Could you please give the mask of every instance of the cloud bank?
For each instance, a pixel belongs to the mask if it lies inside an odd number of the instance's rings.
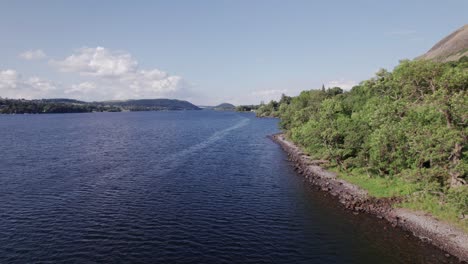
[[[87,99],[94,98],[95,100],[118,99],[130,99],[153,98],[167,97],[185,99],[191,94],[188,88],[188,84],[179,76],[171,75],[163,71],[156,69],[145,70],[139,68],[137,60],[133,58],[131,54],[123,51],[114,51],[101,47],[91,48],[85,47],[78,50],[73,54],[61,60],[54,60],[49,63],[62,72],[75,73],[88,79],[84,82],[73,85],[64,92],[78,98]]]
[[[151,98],[169,98],[188,99],[194,95],[190,90],[187,82],[181,76],[171,75],[158,69],[140,69],[137,61],[128,52],[120,51],[115,51],[101,47],[90,48],[86,47],[77,50],[72,54],[62,59],[49,60],[49,64],[62,73],[75,74],[81,82],[67,85],[59,84],[36,77],[26,78],[14,70],[5,70],[0,73],[0,95],[4,97],[17,98],[46,98],[66,96],[72,98],[91,101],[102,100],[134,99]],[[22,53],[21,57],[25,59],[34,59],[47,56],[37,50]]]
[[[24,98],[26,99],[43,98],[51,96],[57,94],[58,89],[58,85],[50,81],[42,79],[38,77],[34,77],[26,78],[14,70],[8,69],[9,70],[0,71],[0,94],[2,97],[13,98]]]
[[[47,56],[45,52],[39,49],[35,50],[29,50],[24,52],[20,54],[19,55],[20,58],[27,60],[38,60],[46,58]]]
[[[280,99],[282,94],[287,94],[289,90],[285,89],[271,89],[269,90],[260,90],[252,92],[251,95],[252,96],[256,98],[258,98],[259,102],[263,101],[263,102],[267,103],[272,100],[276,100]]]
[[[358,85],[358,83],[354,81],[350,80],[333,80],[325,83],[325,86],[328,88],[339,87],[346,91],[347,91],[351,90],[354,86]]]

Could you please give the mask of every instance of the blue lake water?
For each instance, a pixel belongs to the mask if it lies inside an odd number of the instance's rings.
[[[451,261],[444,253],[373,217],[365,215],[355,215],[345,210],[334,200],[311,187],[294,171],[284,152],[265,136],[278,132],[276,119],[257,119],[250,113],[204,111],[65,114],[39,115],[0,115],[0,263],[292,263],[438,263]]]

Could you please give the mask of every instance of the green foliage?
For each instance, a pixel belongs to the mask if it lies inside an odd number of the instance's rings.
[[[232,111],[236,110],[236,106],[233,105],[228,103],[223,103],[221,104],[214,107],[213,106],[213,110],[222,111]]]
[[[114,111],[120,111],[120,109],[112,107],[106,106],[102,106],[87,104],[83,102],[75,101],[77,102],[71,102],[59,100],[35,100],[13,99],[4,99],[0,98],[0,114],[23,114],[58,113],[76,113],[91,112]]]
[[[402,179],[397,177],[387,178],[380,177],[376,176],[372,176],[368,175],[364,170],[355,169],[354,170],[339,174],[340,178],[341,178],[362,188],[368,191],[371,196],[380,198],[385,197],[407,196],[419,190],[420,190],[420,184],[415,183],[411,183]]]
[[[0,114],[22,114],[59,113],[72,113],[95,112],[119,112],[124,110],[129,111],[147,111],[170,110],[199,110],[200,108],[186,101],[170,99],[149,99],[133,100],[119,101],[97,102],[91,102],[91,103],[69,99],[48,99],[34,100],[0,98]]]
[[[445,192],[437,192],[426,189],[426,190],[414,193],[407,199],[403,202],[396,206],[416,210],[430,212],[433,216],[445,221],[453,223],[468,232],[468,222],[465,220],[468,215],[468,186],[465,185],[454,189],[451,189]]]
[[[305,91],[283,103],[274,102],[261,106],[259,114],[281,117],[280,127],[284,129],[288,136],[314,158],[327,159],[339,169],[343,171],[346,179],[363,187],[375,196],[408,196],[407,206],[429,210],[445,219],[449,218],[453,220],[456,214],[466,213],[468,195],[466,182],[468,181],[468,150],[467,146],[468,134],[468,61],[462,58],[458,62],[442,63],[421,60],[415,61],[403,61],[391,72],[381,69],[375,77],[362,82],[347,93],[338,88]],[[447,206],[450,216],[445,215],[433,203],[437,200]],[[360,176],[354,172],[358,169],[365,172],[365,176]],[[437,196],[431,193],[442,194]]]
[[[240,105],[236,107],[236,111],[241,112],[248,112],[257,110],[259,107],[259,105]]]

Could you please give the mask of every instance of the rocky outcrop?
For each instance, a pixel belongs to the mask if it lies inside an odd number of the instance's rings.
[[[435,45],[425,54],[417,58],[418,59],[432,60],[441,62],[454,61],[458,60],[464,56],[468,56],[468,24],[467,24],[457,30],[444,38]]]

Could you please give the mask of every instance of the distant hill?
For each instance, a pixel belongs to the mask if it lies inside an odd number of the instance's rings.
[[[421,59],[432,60],[441,62],[456,61],[465,56],[468,56],[468,24],[462,27],[444,38],[431,48],[428,52],[421,56],[416,59]]]
[[[228,103],[223,103],[214,107],[213,108],[214,110],[223,111],[235,111],[236,109],[237,108],[233,105]]]
[[[46,103],[62,103],[67,104],[65,103],[76,104],[87,104],[87,102],[73,99],[61,98],[53,98],[49,99],[44,99],[36,100]]]
[[[149,111],[172,110],[200,110],[200,108],[186,101],[171,99],[146,99],[136,100],[114,101],[91,102],[87,102],[64,98],[31,100],[19,99],[9,99],[0,97],[0,114],[21,114],[28,113],[32,114],[43,113],[71,113],[94,112],[109,112],[132,111]]]
[[[137,100],[113,101],[95,102],[101,104],[121,107],[125,110],[136,111],[161,110],[200,110],[200,108],[191,103],[187,101],[172,99],[141,99]]]

